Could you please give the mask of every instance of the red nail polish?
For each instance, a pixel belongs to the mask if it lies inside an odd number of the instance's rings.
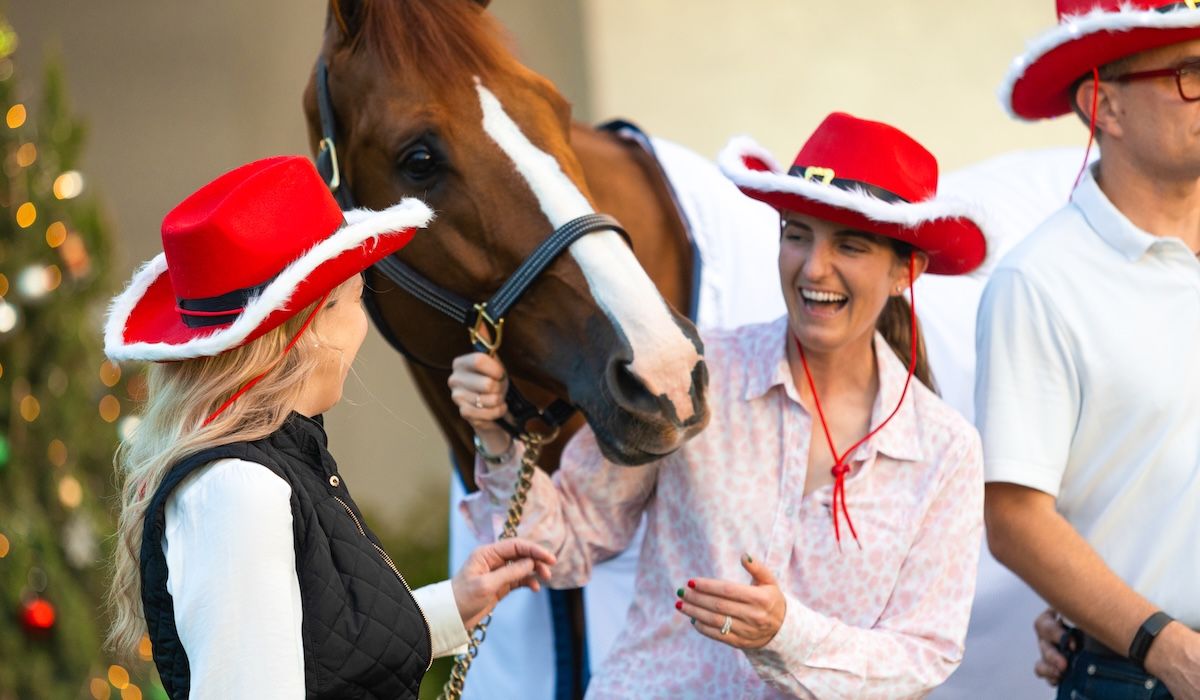
[[[681,601],[676,601],[675,606],[676,610],[681,610],[683,606],[683,602]]]
[[[694,580],[689,580],[687,583],[688,587],[693,589],[697,588]]]

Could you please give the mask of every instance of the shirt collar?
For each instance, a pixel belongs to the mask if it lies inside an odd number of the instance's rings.
[[[787,361],[786,344],[792,340],[786,316],[770,324],[746,328],[755,335],[746,339],[749,366],[746,375],[744,399],[749,401],[764,397],[772,388],[781,387],[791,402],[800,403]],[[914,378],[900,409],[888,424],[859,449],[850,459],[854,460],[866,457],[863,451],[871,448],[898,460],[920,461],[925,457],[920,444],[917,416],[914,406],[915,385],[920,381]],[[907,377],[907,369],[879,333],[875,333],[874,346],[881,387],[873,406],[871,422],[872,429],[889,416],[899,400]],[[849,445],[838,445],[839,449],[845,449]]]
[[[1094,173],[1099,164],[1098,162],[1087,168],[1085,175],[1072,195],[1071,200],[1101,239],[1131,262],[1139,260],[1159,239],[1137,227],[1114,206],[1097,184]]]

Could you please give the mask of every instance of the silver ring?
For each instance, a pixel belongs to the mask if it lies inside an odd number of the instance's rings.
[[[726,635],[730,632],[732,624],[732,618],[726,615],[724,623],[721,628],[719,633],[723,636]]]
[[[477,409],[482,409],[484,408],[481,395],[477,394],[475,398],[474,404]]]

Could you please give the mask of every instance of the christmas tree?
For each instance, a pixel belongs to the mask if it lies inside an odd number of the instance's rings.
[[[143,385],[141,375],[129,377],[103,357],[101,328],[105,305],[115,291],[111,274],[112,239],[77,167],[84,139],[83,126],[69,112],[61,73],[53,64],[48,68],[37,107],[26,104],[17,83],[17,34],[0,16],[0,158],[0,376],[0,700],[36,698],[119,698],[166,697],[153,673],[148,639],[142,644],[141,659],[125,665],[106,659],[101,647],[107,622],[103,606],[117,499],[112,457],[121,431],[130,431],[132,418],[125,415]]]

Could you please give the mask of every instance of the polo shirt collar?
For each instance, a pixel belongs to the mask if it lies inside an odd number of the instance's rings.
[[[1072,204],[1077,207],[1093,230],[1111,247],[1131,262],[1140,260],[1159,239],[1137,227],[1114,206],[1096,182],[1094,173],[1099,164],[1098,162],[1087,168],[1085,175],[1071,197]]]

